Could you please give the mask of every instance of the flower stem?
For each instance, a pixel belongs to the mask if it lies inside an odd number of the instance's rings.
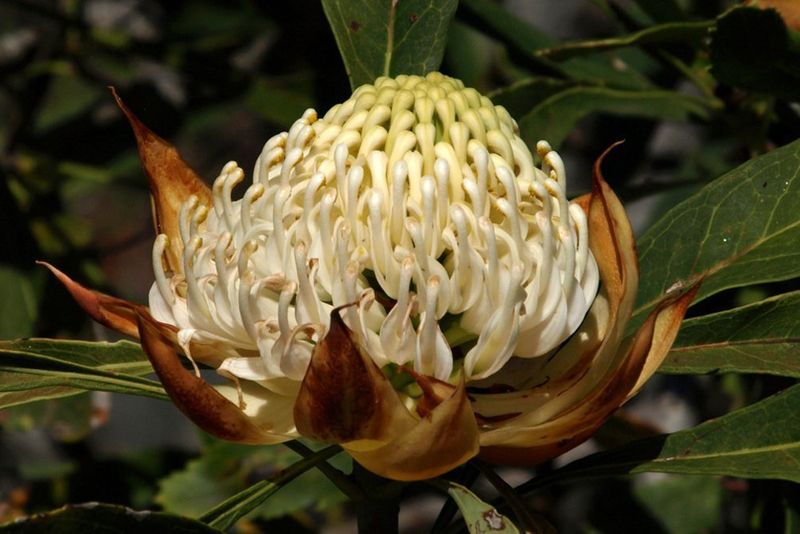
[[[326,462],[316,464],[316,468],[322,472],[334,485],[351,500],[357,500],[363,498],[363,492],[359,486],[350,477]],[[293,441],[285,442],[284,445],[304,458],[312,456],[316,453],[298,441],[294,440]]]
[[[398,518],[400,498],[404,485],[384,478],[374,474],[354,462],[353,467],[353,475],[363,492],[363,498],[354,501],[359,533],[372,533],[393,534],[398,533]]]

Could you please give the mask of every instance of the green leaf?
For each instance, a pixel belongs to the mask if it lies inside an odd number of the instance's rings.
[[[685,120],[692,116],[706,117],[708,112],[706,102],[698,97],[670,91],[633,91],[594,87],[579,86],[565,89],[551,96],[538,104],[519,120],[521,136],[531,147],[541,139],[547,140],[555,149],[559,147],[578,121],[590,114],[600,112],[618,115],[671,120]]]
[[[479,22],[484,30],[495,35],[523,53],[531,53],[538,49],[551,46],[555,41],[552,37],[510,13],[497,3],[486,0],[461,0],[459,7],[475,22]]]
[[[2,425],[4,430],[11,431],[29,431],[36,428],[42,428],[48,431],[49,435],[61,441],[76,441],[85,437],[90,433],[93,427],[93,419],[102,420],[108,413],[94,413],[95,408],[89,393],[84,393],[63,398],[40,401],[3,409]]]
[[[459,5],[459,16],[480,30],[506,43],[528,60],[554,74],[589,83],[631,89],[649,89],[655,87],[646,77],[616,56],[604,55],[588,58],[572,58],[560,63],[536,56],[537,50],[554,46],[557,41],[542,31],[528,24],[504,9],[496,3],[488,0],[462,0]]]
[[[699,280],[703,281],[695,302],[726,289],[747,285],[788,279],[800,275],[800,211],[796,208],[800,191],[800,145],[799,140],[748,162],[710,183],[694,195],[669,211],[638,240],[640,279],[637,302],[629,329],[639,324],[669,288],[688,287]]]
[[[104,94],[100,84],[88,82],[75,74],[69,64],[55,63],[50,67],[55,71],[44,100],[32,125],[35,132],[41,134],[51,129],[88,112],[94,104]]]
[[[760,373],[800,378],[800,361],[797,357],[800,347],[800,291],[777,296],[742,307],[684,321],[677,339],[659,372],[685,374],[723,372]]]
[[[38,338],[0,341],[0,359],[6,354],[17,353],[22,353],[45,359],[63,360],[72,364],[85,367],[95,367],[99,369],[138,376],[149,374],[153,372],[152,367],[139,344],[130,341],[100,342]]]
[[[367,0],[322,0],[323,8],[335,37],[353,88],[372,82],[380,76],[396,76],[402,74],[413,74],[422,75],[438,69],[444,53],[448,26],[455,12],[458,0],[385,0],[378,2]]]
[[[779,479],[800,482],[800,425],[796,424],[797,413],[800,408],[800,386],[795,386],[769,398],[688,430],[678,432],[667,437],[658,456],[634,468],[632,472],[646,472],[650,471],[692,474],[722,475],[760,479]]]
[[[721,515],[723,492],[719,478],[696,476],[675,476],[635,485],[633,493],[636,499],[645,506],[652,516],[657,518],[668,534],[682,534],[690,532],[711,532],[718,525]]]
[[[534,107],[550,97],[564,90],[575,86],[574,82],[544,77],[534,77],[521,80],[507,87],[500,89],[488,95],[495,105],[501,105],[505,107],[512,117],[522,117]]]
[[[800,97],[800,73],[797,67],[800,62],[800,41],[796,35],[789,32],[777,11],[754,8],[738,8],[730,11],[719,18],[711,43],[711,72],[720,81],[729,85],[794,99]]]
[[[293,464],[287,468],[279,472],[269,480],[263,480],[252,485],[248,488],[225,500],[202,515],[199,520],[215,528],[226,530],[230,528],[240,519],[259,507],[281,488],[316,465],[323,462],[341,451],[338,446],[329,446]]]
[[[303,87],[285,87],[264,78],[256,81],[248,91],[245,97],[247,105],[255,111],[263,118],[288,130],[297,118],[307,109],[314,106],[313,100],[308,93],[310,89]]]
[[[166,511],[190,517],[199,517],[218,503],[247,488],[248,481],[261,474],[279,472],[302,458],[282,445],[258,447],[215,441],[205,449],[201,457],[189,462],[183,470],[175,472],[161,480],[156,502],[162,505]],[[267,519],[281,516],[305,509],[320,511],[343,500],[343,494],[318,470],[312,469],[290,482],[279,492],[253,512]],[[341,455],[342,460],[349,461],[349,456]]]
[[[30,402],[68,396],[91,390],[110,391],[141,395],[166,400],[166,394],[159,383],[143,377],[153,372],[151,365],[138,345],[127,341],[113,343],[38,339],[0,341],[0,409]]]
[[[448,34],[448,41],[445,51],[444,61],[447,66],[448,75],[461,80],[468,87],[473,87],[482,92],[490,85],[493,74],[497,69],[497,54],[503,49],[500,45],[475,29],[455,19],[451,22]]]
[[[40,297],[33,284],[30,277],[18,270],[8,266],[0,265],[0,339],[5,339],[17,337],[26,337],[33,334],[35,322],[38,315],[38,302]]]
[[[151,534],[161,532],[167,532],[181,534],[204,534],[219,533],[220,531],[196,521],[160,512],[136,511],[122,506],[94,503],[88,503],[77,505],[69,505],[57,510],[28,517],[0,527],[2,534],[84,534],[88,532],[95,534]]]
[[[518,491],[529,492],[556,482],[602,478],[648,472],[707,475],[720,475],[758,479],[779,479],[800,482],[800,427],[797,423],[797,414],[800,409],[800,384],[766,399],[692,428],[668,435],[641,440],[614,450],[597,453],[576,461],[548,475],[534,479],[518,487]]]
[[[490,532],[495,532],[499,534],[519,534],[519,531],[509,519],[501,514],[493,507],[480,499],[466,488],[454,482],[447,481],[447,492],[458,505],[470,534],[476,534]]]
[[[682,43],[696,46],[700,44],[708,32],[714,25],[714,21],[701,21],[699,22],[673,22],[649,27],[634,33],[622,36],[601,39],[580,41],[553,46],[537,50],[535,55],[539,57],[547,57],[553,59],[564,59],[580,55],[591,54],[626,47]]]

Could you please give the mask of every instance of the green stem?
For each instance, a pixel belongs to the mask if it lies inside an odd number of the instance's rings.
[[[354,501],[358,527],[358,532],[364,534],[370,533],[393,534],[398,533],[398,520],[399,506],[403,485],[374,474],[354,462],[353,467],[353,476],[363,492],[363,498],[358,500]]]
[[[346,495],[349,499],[354,501],[363,498],[363,492],[359,486],[353,481],[351,477],[331,465],[327,461],[316,464],[316,468],[322,472],[328,479],[336,485],[339,490]],[[283,443],[284,445],[304,458],[308,458],[314,455],[315,452],[297,440]]]

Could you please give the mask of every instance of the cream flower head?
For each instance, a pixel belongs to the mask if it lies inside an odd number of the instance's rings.
[[[172,401],[204,430],[224,439],[248,443],[276,443],[300,436],[340,444],[360,464],[378,474],[403,481],[438,476],[477,455],[497,463],[534,464],[553,457],[585,440],[654,373],[668,352],[697,285],[679,295],[667,294],[632,337],[624,338],[639,284],[635,242],[624,209],[600,173],[601,155],[594,167],[593,192],[568,203],[565,196],[566,178],[563,162],[545,141],[537,144],[538,168],[507,112],[457,80],[436,74],[381,79],[357,89],[350,99],[319,117],[310,109],[289,130],[268,140],[257,162],[252,181],[240,200],[232,200],[233,189],[245,179],[242,169],[228,162],[210,190],[185,163],[174,148],[143,125],[118,99],[134,130],[152,193],[157,234],[152,257],[156,275],[148,308],[84,288],[51,266],[82,307],[101,323],[139,339]],[[183,367],[179,354],[216,368],[233,383],[212,385]]]
[[[242,380],[253,381],[277,393],[292,394],[302,381],[316,341],[328,330],[331,309],[348,305],[343,318],[378,367],[394,364],[446,381],[485,379],[499,370],[511,357],[534,358],[550,353],[578,328],[595,296],[599,281],[596,263],[589,249],[586,216],[580,207],[565,200],[566,176],[561,158],[543,141],[537,147],[543,166],[538,168],[506,109],[453,79],[435,72],[424,77],[383,78],[358,88],[349,100],[330,109],[321,119],[311,108],[286,131],[266,142],[242,199],[232,201],[232,191],[245,177],[235,162],[228,163],[214,183],[212,210],[192,196],[179,210],[183,274],[166,273],[161,257],[168,244],[166,235],[158,235],[153,253],[156,280],[149,300],[154,318],[178,327],[183,342],[212,343],[226,350],[219,371]]]

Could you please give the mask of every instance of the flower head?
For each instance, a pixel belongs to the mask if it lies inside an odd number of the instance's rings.
[[[512,120],[504,110],[457,81],[438,74],[385,79],[360,87],[349,100],[333,108],[321,119],[310,109],[289,130],[268,140],[256,164],[252,182],[240,200],[232,201],[231,190],[245,179],[243,170],[230,161],[214,183],[212,207],[191,196],[180,209],[181,274],[166,275],[163,256],[170,239],[163,233],[157,238],[153,253],[156,281],[150,299],[151,312],[157,320],[178,326],[181,335],[201,343],[220,343],[228,354],[219,369],[245,380],[255,381],[279,393],[299,387],[317,340],[327,332],[332,308],[344,306],[344,320],[376,365],[397,364],[446,382],[462,373],[467,381],[485,378],[498,371],[513,355],[529,358],[546,354],[575,332],[597,291],[598,271],[589,247],[585,212],[566,201],[564,167],[558,155],[541,142],[544,171],[536,167]]]
[[[596,168],[594,193],[570,204],[565,197],[566,173],[560,157],[543,141],[537,145],[538,167],[506,110],[457,80],[436,74],[381,79],[357,89],[349,100],[332,108],[321,119],[313,109],[265,144],[243,197],[234,201],[231,191],[246,178],[234,161],[226,164],[209,192],[171,149],[123,107],[132,122],[154,194],[158,234],[152,251],[155,276],[148,310],[83,289],[67,279],[65,283],[96,318],[129,333],[137,333],[174,401],[199,425],[220,437],[249,442],[277,442],[301,435],[341,443],[359,462],[379,474],[400,479],[424,478],[444,472],[480,452],[494,460],[532,462],[548,458],[585,439],[652,374],[670,346],[692,294],[666,300],[633,338],[623,343],[624,329],[631,312],[638,276],[632,234],[623,210]],[[178,365],[177,352],[216,368],[232,385],[213,388]]]

